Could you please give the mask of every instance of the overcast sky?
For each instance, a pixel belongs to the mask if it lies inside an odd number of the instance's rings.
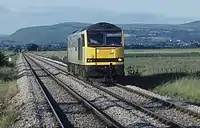
[[[200,20],[200,0],[0,0],[0,34],[8,33],[12,33],[21,28],[31,26],[46,25],[50,25],[65,22],[83,22],[92,23],[100,21],[107,21],[115,23],[147,23],[176,24],[180,24],[197,20]],[[143,14],[137,14],[139,13],[145,13]]]
[[[141,12],[157,14],[163,14],[167,16],[178,17],[200,17],[200,0],[0,0],[0,6],[3,6],[8,8],[12,10],[18,10],[18,9],[30,6],[74,6],[81,7],[79,6],[91,8],[104,9],[119,12]]]

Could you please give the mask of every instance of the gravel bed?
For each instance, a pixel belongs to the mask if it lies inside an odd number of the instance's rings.
[[[112,87],[103,87],[103,88],[108,90],[116,94],[121,96],[127,100],[133,103],[137,103],[161,115],[173,120],[173,121],[178,122],[186,126],[199,126],[200,128],[200,118],[194,118],[194,117],[176,110],[175,108],[169,108],[165,105],[163,104],[148,98],[140,95],[136,93],[127,91],[123,89],[116,86]]]
[[[163,125],[153,119],[149,119],[152,117],[147,116],[143,113],[139,111],[138,111],[131,107],[103,92],[97,89],[93,88],[89,85],[86,87],[78,82],[74,81],[70,76],[66,76],[62,74],[60,74],[56,77],[58,78],[69,85],[72,88],[78,93],[84,97],[92,103],[114,119],[121,124],[126,127],[128,127],[128,125],[132,125],[133,126],[138,124],[141,123],[147,126],[151,126],[154,125],[158,127],[162,127]]]
[[[147,107],[157,107],[156,111],[159,113],[161,113],[166,116],[167,114],[168,116],[168,117],[175,120],[176,121],[184,120],[185,124],[189,125],[193,124],[192,123],[200,125],[199,124],[200,121],[198,119],[196,120],[192,119],[189,115],[189,118],[187,114],[183,114],[174,109],[165,109],[165,108],[159,109],[158,108],[162,106],[163,108],[163,106],[160,102],[160,104],[153,102],[151,102],[152,100],[143,97],[136,94],[125,93],[120,91],[120,89],[118,92],[118,89],[111,88],[110,90],[117,92],[117,94],[121,94],[123,97],[127,97],[132,101],[134,101],[136,98],[136,102]],[[165,100],[168,101],[172,102],[176,104],[189,109],[200,113],[200,107],[193,105],[191,105],[187,103],[182,102],[182,101],[170,98],[165,96],[161,96],[152,92],[145,90],[135,86],[129,85],[127,85],[127,87],[138,90],[151,95]],[[163,109],[164,109],[166,110],[164,112]],[[55,63],[54,65],[56,65]],[[182,118],[183,117],[185,118]]]
[[[44,77],[40,77],[40,78],[54,98],[61,108],[65,113],[67,117],[74,127],[106,127],[105,123],[96,116],[93,112],[88,109],[81,103],[70,94],[66,91],[64,89],[48,76],[42,76]],[[43,71],[42,75],[40,75],[41,71],[37,71],[35,72],[41,76],[46,73],[44,72]]]
[[[192,105],[188,103],[186,103],[182,101],[176,99],[172,99],[172,98],[166,96],[162,96],[158,94],[156,94],[147,90],[140,88],[136,86],[130,85],[126,85],[126,87],[130,87],[129,88],[141,91],[147,94],[149,94],[156,97],[163,99],[167,101],[169,101],[181,106],[192,110],[200,113],[200,106]],[[50,60],[52,62],[60,63],[66,66],[67,66],[67,65],[59,61],[54,60],[47,58],[43,57],[39,57],[43,59]],[[53,64],[59,68],[63,68],[61,69],[65,68],[67,71],[67,68],[66,68],[54,63],[51,64]]]
[[[27,66],[27,65],[24,64],[22,56],[20,55],[16,63],[17,64],[16,68],[17,66],[18,73],[20,77],[17,81],[18,89],[19,87],[19,92],[9,103],[11,107],[15,110],[16,110],[17,116],[14,124],[12,124],[12,127],[16,128],[29,127],[47,127],[52,128],[56,127],[56,122],[51,112],[48,111],[48,107],[46,107],[45,99],[44,99],[42,94],[40,93],[42,92],[37,91],[38,87],[35,82],[34,79],[32,79],[30,71]]]
[[[105,93],[97,89],[93,88],[89,85],[87,85],[87,87],[80,83],[75,81],[70,77],[72,76],[68,76],[61,74],[57,74],[57,78],[58,78],[69,85],[72,88],[78,93],[84,97],[96,106],[97,106],[107,114],[120,123],[124,126],[127,127],[131,126],[134,127],[139,127],[139,125],[145,127],[166,127],[166,126],[156,120],[137,110],[129,106]],[[49,68],[49,66],[48,65],[43,63],[44,62],[39,62],[44,65],[46,65],[43,67],[47,68],[51,69],[51,72],[53,72],[55,74],[58,72],[53,67]],[[57,72],[54,72],[52,71],[56,71]]]
[[[42,127],[53,127],[58,126],[58,125],[55,118],[53,114],[50,110],[50,108],[45,98],[44,97],[43,93],[42,93],[40,88],[37,86],[33,86],[33,92],[35,92],[34,96],[35,94],[36,103],[38,111],[38,114],[42,116],[39,117],[42,118],[41,120],[42,124],[43,122]],[[30,78],[29,77],[30,81],[30,84],[32,81],[34,85],[38,84],[36,83],[34,78],[32,77]],[[55,122],[53,123],[57,125],[52,125],[51,124],[52,122]]]
[[[31,55],[37,58],[42,60],[46,60],[51,62],[51,64],[55,65],[59,68],[67,71],[68,69],[67,68],[67,64],[64,63],[59,61],[53,60],[49,58],[46,58],[41,56]]]

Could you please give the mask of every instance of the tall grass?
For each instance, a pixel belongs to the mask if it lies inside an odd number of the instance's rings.
[[[8,82],[0,81],[0,111],[3,113],[0,113],[0,128],[9,128],[14,122],[16,115],[15,110],[11,108],[8,108],[8,104],[9,102],[18,92],[19,91],[17,85],[16,86],[16,81],[10,81]]]
[[[0,84],[0,103],[6,103],[4,105],[17,94],[18,90],[19,92],[17,85],[16,84],[16,80],[12,80],[14,81],[5,82],[1,81]]]
[[[17,79],[18,76],[16,71],[14,71],[14,69],[9,67],[3,66],[5,67],[0,67],[0,80],[6,81],[4,82],[11,81]]]
[[[188,73],[200,71],[200,66],[199,68],[200,62],[200,57],[135,57],[131,58],[125,58],[125,65],[126,67],[130,66],[134,66],[138,68],[142,73],[144,75],[150,75],[164,73],[169,73],[174,72],[172,73],[181,72],[188,72]]]
[[[0,117],[0,128],[9,128],[11,125],[12,124],[14,123],[16,116],[16,115],[15,111],[11,111],[7,112],[7,114]]]
[[[16,58],[17,58],[17,55],[14,55],[10,58],[12,58],[12,61],[10,62],[7,61],[7,59],[4,54],[0,52],[0,62],[2,62],[0,66],[0,128],[7,128],[11,126],[14,121],[16,115],[14,110],[9,108],[8,109],[8,104],[9,100],[17,94],[18,90],[18,88],[16,82],[17,76],[17,72],[14,70]]]
[[[182,79],[171,82],[165,83],[165,84],[161,86],[157,86],[157,87],[153,89],[153,91],[159,94],[164,95],[171,96],[169,97],[175,98],[186,101],[200,103],[200,79],[198,78],[193,77],[189,77],[187,78],[182,78]]]

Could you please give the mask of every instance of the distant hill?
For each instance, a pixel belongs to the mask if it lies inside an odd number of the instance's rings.
[[[73,31],[81,29],[89,25],[91,25],[87,23],[73,22],[65,22],[67,23],[62,23],[49,26],[40,26],[23,28],[18,30],[14,33],[6,37],[0,39],[8,40],[12,40],[20,44],[34,43],[41,44],[50,44],[53,42],[65,42],[67,38],[67,36],[73,32]],[[129,30],[137,28],[152,28],[165,27],[170,25],[154,24],[118,24],[116,25],[126,30]]]
[[[7,40],[11,40],[16,42],[20,44],[34,43],[41,44],[50,44],[53,42],[66,42],[67,36],[73,32],[73,31],[78,30],[87,26],[91,24],[86,23],[74,22],[65,22],[67,23],[62,23],[49,26],[40,26],[24,28],[18,30],[14,33],[8,36],[1,38],[2,39]],[[117,24],[117,26],[121,27],[126,31],[133,30],[139,28],[163,28],[182,29],[195,29],[200,30],[200,21],[196,21],[194,22],[183,24],[178,25],[160,24]]]
[[[0,37],[4,37],[8,35],[2,34],[0,34]]]
[[[113,11],[101,9],[87,7],[65,6],[34,6],[21,8],[17,10],[11,10],[0,5],[0,16],[4,18],[0,18],[0,25],[1,23],[0,33],[10,33],[10,34],[17,30],[28,26],[49,25],[61,22],[72,22],[77,21],[87,23],[92,23],[102,21],[111,22],[117,24],[130,24],[134,23],[153,24],[180,24],[188,22],[195,21],[197,18],[180,17],[176,18],[152,13],[126,12],[117,12],[120,10],[113,10]],[[15,21],[15,23],[12,22]]]
[[[13,40],[20,44],[34,43],[41,44],[49,44],[53,42],[61,42],[66,41],[68,35],[74,31],[80,29],[89,25],[90,24],[85,23],[71,22],[67,23],[63,23],[50,26],[44,26],[30,27],[17,30],[16,32],[2,39],[7,40]]]
[[[181,25],[181,27],[187,28],[200,30],[200,21],[196,21],[187,23]]]

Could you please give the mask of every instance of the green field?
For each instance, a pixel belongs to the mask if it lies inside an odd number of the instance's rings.
[[[196,48],[197,49],[137,49],[129,50],[125,50],[125,55],[127,53],[128,54],[132,54],[141,53],[145,54],[150,53],[187,53],[196,52],[200,52],[200,49]]]
[[[169,73],[174,72],[172,73],[181,72],[188,72],[188,73],[200,71],[200,66],[199,68],[200,62],[200,57],[134,57],[130,58],[125,58],[125,66],[133,66],[141,72],[143,76],[146,75],[151,75],[161,73]]]
[[[200,74],[200,49],[160,49],[156,50],[125,50],[125,67],[126,75],[130,74],[134,76],[136,74],[138,78],[131,84],[140,86],[149,89],[158,93],[162,95],[166,95],[177,98],[192,102],[196,102],[200,103],[200,98],[199,94],[200,82],[199,78]],[[61,59],[66,55],[66,51],[48,51],[46,52],[34,52],[34,53],[46,56],[51,58],[55,58],[55,55]],[[128,74],[127,69],[130,65],[132,67],[128,69],[129,73]],[[131,74],[130,69],[133,70]]]
[[[200,66],[200,54],[193,54],[198,52],[200,49],[163,49],[163,51],[160,49],[156,50],[125,50],[125,65],[126,67],[131,66],[133,66],[143,74],[141,75],[149,75],[161,73],[180,72],[193,72],[200,71],[199,64]],[[44,52],[33,52],[33,53],[41,55],[52,58],[59,57],[61,60],[67,54],[66,51],[46,51]]]

